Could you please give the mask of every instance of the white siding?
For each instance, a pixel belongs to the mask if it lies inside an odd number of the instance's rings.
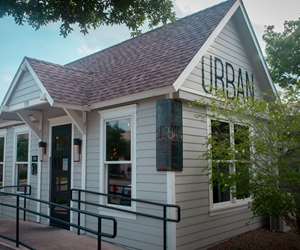
[[[15,131],[16,127],[11,127],[7,129],[6,143],[5,154],[5,186],[13,185],[13,170],[15,167],[14,163],[15,153],[16,146],[14,141]],[[29,184],[32,186],[32,193],[30,197],[37,198],[37,175],[31,175],[31,155],[38,155],[38,139],[32,131],[30,139],[29,137],[30,143],[30,149],[29,147],[30,156],[28,162],[28,166],[30,169],[30,176],[27,177],[31,180]],[[2,207],[3,216],[10,218],[15,216],[15,208],[6,208]],[[27,208],[36,211],[37,207],[36,202],[28,201]],[[27,213],[27,219],[30,220],[36,221],[36,216],[29,213]],[[10,202],[15,205],[15,198],[10,197],[5,199]],[[21,217],[22,215],[24,213],[21,213]],[[6,190],[9,192],[10,190]]]
[[[177,249],[202,249],[214,243],[261,226],[261,222],[259,218],[252,218],[252,214],[250,210],[247,206],[233,208],[221,213],[214,213],[210,212],[209,191],[208,161],[205,156],[208,146],[207,112],[205,107],[201,108],[191,108],[184,104],[183,111],[183,154],[184,160],[183,173],[176,173],[176,203],[182,207],[182,220],[177,226]],[[258,66],[253,63],[255,59],[246,45],[244,38],[239,31],[239,27],[236,22],[238,19],[232,18],[227,24],[205,54],[205,58],[209,58],[210,56],[220,58],[224,63],[227,62],[233,66],[235,73],[235,85],[237,88],[238,73],[239,67],[243,72],[247,71],[251,80],[251,72],[254,76],[255,92],[255,98],[262,98],[262,82]],[[186,91],[196,94],[205,94],[202,85],[202,62],[199,63],[185,81],[182,88]],[[205,60],[204,69],[206,86],[210,85],[210,65],[209,60]],[[245,72],[242,79],[245,87]],[[212,83],[215,84],[214,73]],[[232,94],[232,87],[228,92]]]
[[[177,249],[187,250],[205,248],[209,245],[232,236],[254,229],[260,226],[258,218],[252,219],[252,214],[248,207],[238,207],[221,214],[211,214],[209,203],[209,178],[207,174],[208,164],[206,157],[208,138],[206,108],[192,108],[184,104],[183,111],[183,154],[184,160],[183,173],[176,173],[176,203],[182,207],[182,220],[177,226]]]
[[[13,170],[14,152],[13,148],[14,146],[14,128],[10,128],[8,129],[7,130],[6,138],[5,157],[5,180],[4,182],[5,186],[12,185]],[[5,218],[11,218],[15,213],[15,209],[2,206],[1,207],[2,209],[1,216]],[[15,199],[6,197],[0,197],[2,202],[14,202],[15,204]]]
[[[41,187],[40,185],[41,199],[44,200],[49,201],[50,197],[49,189],[50,187],[50,158],[46,157],[42,163],[41,164]],[[43,141],[47,143],[47,156],[48,156],[51,149],[51,145],[49,139],[49,128],[48,115],[46,112],[43,117],[44,117],[43,124]],[[40,204],[40,209],[41,213],[45,214],[49,214],[49,209],[48,205],[44,204]],[[48,219],[41,217],[41,222],[48,224]]]
[[[27,70],[26,72],[22,73],[22,75],[14,89],[12,94],[9,100],[7,105],[14,105],[33,100],[39,99],[41,95],[41,91],[32,76]]]
[[[243,38],[240,34],[235,22],[232,18],[225,26],[220,34],[209,48],[205,54],[204,73],[205,84],[209,89],[210,81],[210,66],[209,59],[211,55],[213,58],[212,68],[214,72],[214,58],[216,57],[222,60],[225,72],[225,62],[229,63],[233,66],[235,74],[235,82],[236,89],[238,84],[238,72],[240,67],[242,71],[244,90],[246,93],[246,80],[245,71],[247,71],[251,81],[251,75],[253,72],[254,80],[255,97],[261,97],[262,87],[262,80],[259,76],[261,75],[257,70],[257,65],[254,65],[253,61],[256,60],[246,46]],[[195,67],[182,86],[183,89],[196,93],[205,94],[202,85],[202,62],[200,61],[196,67]],[[229,84],[229,92],[232,96],[232,88]],[[215,83],[214,74],[212,76],[213,87]],[[222,73],[218,66],[218,74]],[[219,82],[218,89],[221,90],[221,85]],[[232,77],[231,71],[229,71],[229,77]],[[224,83],[226,84],[224,75]]]
[[[137,198],[160,202],[166,202],[166,173],[160,173],[156,171],[156,127],[155,123],[156,119],[155,105],[155,101],[149,101],[137,104],[136,148],[136,175],[136,192]],[[154,250],[162,249],[162,233],[163,227],[161,221],[137,216],[136,218],[128,219],[117,217],[118,225],[118,235],[114,242],[125,245],[132,249]],[[87,154],[87,189],[99,192],[101,179],[99,181],[100,155],[100,117],[97,111],[88,113]],[[137,204],[137,212],[151,213],[155,215],[162,215],[162,210],[151,206]],[[94,218],[86,217],[86,226],[91,226],[96,228],[96,222]],[[87,206],[86,209],[90,211],[97,211],[91,207]],[[96,201],[95,197],[86,197],[91,200]],[[104,227],[106,231],[110,227]]]

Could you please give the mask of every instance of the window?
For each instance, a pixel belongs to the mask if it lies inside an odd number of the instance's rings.
[[[247,198],[250,196],[249,191],[249,183],[250,155],[250,147],[249,136],[250,138],[249,128],[245,126],[238,125],[234,125],[234,136],[235,158],[235,162],[234,162],[236,177],[237,175],[236,190],[236,198],[238,199],[242,199]]]
[[[212,170],[212,198],[213,204],[228,202],[234,202],[241,199],[249,198],[249,175],[250,153],[249,128],[246,126],[213,120],[211,122]],[[230,183],[234,183],[234,185],[230,185]]]
[[[17,186],[29,184],[28,183],[28,160],[29,140],[29,136],[26,132],[26,134],[17,134],[16,141],[17,148],[16,149],[16,172]]]
[[[4,182],[4,157],[5,139],[4,137],[0,137],[0,187],[2,187]]]
[[[104,147],[103,154],[104,161],[103,161],[105,181],[104,180],[105,185],[104,190],[110,195],[107,199],[107,203],[113,205],[129,207],[132,207],[132,203],[130,199],[135,196],[135,159],[134,161],[135,153],[134,139],[135,135],[135,109],[134,112],[124,111],[126,112],[108,112],[102,113]]]

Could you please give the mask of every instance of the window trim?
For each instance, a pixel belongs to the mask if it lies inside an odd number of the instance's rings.
[[[212,176],[212,172],[213,171],[209,171],[208,178],[209,176],[209,202],[210,214],[211,216],[216,215],[222,214],[225,212],[232,212],[233,208],[234,210],[239,207],[244,208],[242,207],[248,206],[249,209],[252,201],[252,197],[251,196],[247,198],[243,199],[237,199],[232,197],[232,191],[230,191],[230,200],[228,201],[216,203],[213,202],[213,187],[210,180],[211,180]],[[224,122],[229,124],[230,137],[230,146],[233,147],[234,145],[234,125],[248,126],[250,135],[250,137],[252,132],[251,127],[245,123],[243,123],[239,121],[235,121],[233,122],[220,117],[213,117],[209,115],[207,117],[207,130],[208,139],[210,139],[212,135],[212,127],[211,125],[213,120],[221,122]],[[209,170],[213,169],[212,168],[212,161],[210,158],[208,161],[208,166]],[[250,158],[253,153],[253,146],[251,146],[250,149]],[[231,165],[230,167],[230,171],[236,171],[235,167]],[[229,160],[228,162],[234,163],[236,161],[234,160]],[[208,145],[208,150],[210,150],[212,145]]]
[[[2,186],[5,186],[5,174],[6,170],[5,172],[6,158],[6,150],[7,134],[7,130],[5,129],[0,129],[0,137],[3,138],[4,138],[4,142],[3,155],[3,162],[0,162],[0,165],[1,163],[3,167],[2,178],[3,178],[2,181]]]
[[[136,199],[136,111],[137,107],[134,103],[134,105],[130,105],[112,109],[97,112],[100,114],[100,163],[99,180],[100,184],[99,191],[101,193],[107,193],[107,174],[108,168],[106,167],[106,163],[113,164],[131,164],[132,170],[131,183],[131,197]],[[105,123],[107,121],[121,119],[125,118],[130,118],[131,122],[131,161],[105,161],[106,146]],[[129,214],[120,212],[113,212],[103,208],[99,208],[99,213],[122,218],[136,219],[136,215]],[[130,207],[126,206],[112,204],[108,204],[106,197],[100,198],[100,203],[108,206],[125,209],[131,211],[136,211],[136,203],[132,202]]]
[[[31,162],[31,158],[30,160],[31,154],[30,150],[31,148],[31,131],[28,127],[24,126],[19,126],[21,127],[15,127],[14,130],[14,153],[13,172],[12,185],[17,185],[18,176],[17,178],[18,171],[17,168],[17,164],[27,164],[27,185],[30,185],[30,180],[31,174],[30,176]],[[17,159],[17,139],[18,135],[22,135],[23,134],[28,134],[28,161],[26,162],[18,162]]]

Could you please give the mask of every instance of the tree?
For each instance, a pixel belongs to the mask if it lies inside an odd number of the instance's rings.
[[[234,135],[232,139],[224,139],[226,128],[216,125],[212,125],[219,129],[212,129],[212,134],[209,140],[209,150],[206,157],[212,162],[209,173],[212,177],[212,185],[221,188],[222,198],[231,189],[234,197],[238,199],[243,199],[251,194],[252,201],[252,209],[255,215],[264,216],[271,218],[281,218],[294,228],[300,233],[300,130],[300,121],[299,102],[296,100],[300,93],[295,93],[291,97],[289,92],[289,96],[285,97],[283,101],[278,100],[271,102],[260,100],[253,100],[245,102],[241,100],[230,100],[221,95],[217,100],[213,100],[210,107],[213,115],[212,119],[218,121],[220,117],[234,125]],[[234,146],[227,142],[234,139]],[[235,171],[230,171],[232,165],[235,165]],[[195,105],[203,105],[203,102],[199,101]],[[229,168],[224,170],[224,166]]]
[[[263,37],[266,43],[266,47],[267,61],[269,65],[272,78],[274,82],[279,84],[281,87],[288,88],[292,86],[300,86],[300,19],[293,21],[286,21],[284,24],[284,28],[283,32],[274,32],[274,26],[267,26]]]
[[[21,25],[27,23],[36,29],[54,22],[61,22],[60,30],[60,34],[66,37],[73,29],[73,25],[78,24],[82,33],[86,34],[91,28],[95,29],[102,25],[124,24],[135,34],[139,33],[141,26],[147,22],[151,28],[161,23],[164,24],[175,19],[175,15],[173,11],[173,4],[172,0],[84,0],[65,0],[61,1],[51,0],[0,0],[0,17],[7,16],[12,16],[17,24]]]

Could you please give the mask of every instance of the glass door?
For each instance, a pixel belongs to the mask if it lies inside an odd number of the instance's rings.
[[[56,126],[52,128],[52,137],[51,176],[51,202],[52,202],[67,206],[70,206],[70,186],[71,164],[71,124],[67,124],[69,125]],[[70,212],[66,209],[55,206],[51,208],[51,216],[67,222],[69,222],[70,218]],[[61,223],[51,219],[51,225],[69,229],[69,227]]]

